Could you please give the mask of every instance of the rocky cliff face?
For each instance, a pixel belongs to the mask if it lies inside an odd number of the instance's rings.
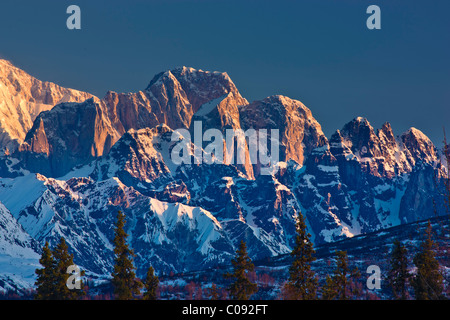
[[[16,153],[18,158],[22,159],[26,167],[32,171],[54,176],[61,176],[77,165],[86,163],[95,158],[107,153],[120,136],[112,125],[101,103],[97,102],[92,98],[82,103],[63,103],[56,106],[51,110],[43,112],[39,115]]]
[[[37,116],[16,151],[0,155],[0,200],[4,205],[3,216],[16,221],[32,242],[17,242],[33,251],[32,240],[40,247],[47,241],[54,244],[61,236],[65,237],[78,263],[93,274],[104,275],[111,271],[113,226],[118,209],[123,210],[127,215],[131,246],[135,249],[138,274],[142,277],[149,263],[162,272],[191,270],[228,263],[240,241],[246,241],[249,253],[255,259],[270,257],[289,252],[294,244],[295,220],[300,211],[305,217],[308,229],[315,244],[330,242],[443,214],[442,180],[448,176],[440,162],[440,153],[429,139],[415,127],[396,137],[388,122],[376,131],[366,118],[356,117],[327,139],[311,111],[299,101],[282,96],[273,96],[249,103],[241,95],[226,73],[208,72],[184,67],[157,74],[145,90],[134,93],[108,92],[103,99],[93,98],[78,103],[63,102]],[[261,175],[261,163],[230,164],[230,159],[208,163],[202,161],[209,153],[208,142],[196,136],[200,131],[201,138],[209,128],[225,136],[228,130],[267,130],[268,139],[272,139],[270,128],[279,130],[279,160],[270,164],[271,174]],[[172,158],[180,143],[185,146],[182,153],[187,162],[179,163]],[[241,146],[244,159],[249,160],[252,143],[249,139]],[[220,146],[227,150],[227,140],[222,140]],[[8,93],[14,86],[11,82],[8,86]]]
[[[335,133],[330,140],[330,149],[338,164],[339,175],[348,189],[352,200],[359,208],[361,231],[366,232],[392,225],[414,221],[414,219],[406,219],[404,212],[414,203],[405,199],[417,197],[420,193],[418,189],[412,190],[411,186],[422,186],[428,196],[423,198],[419,203],[424,203],[433,198],[440,204],[436,208],[423,206],[420,211],[421,218],[432,216],[435,209],[439,212],[443,212],[442,203],[442,198],[439,194],[439,180],[445,174],[440,166],[436,149],[429,139],[419,130],[412,128],[398,137],[394,137],[391,126],[386,122],[376,133],[368,121],[358,117],[344,126],[342,130]],[[417,176],[422,176],[421,183],[411,181]],[[413,211],[418,212],[416,207]]]
[[[24,71],[14,66],[8,61],[0,59],[0,115],[3,120],[0,123],[0,149],[6,148],[10,151],[15,151],[19,145],[23,142],[27,133],[33,125],[33,123],[40,112],[49,110],[58,103],[69,102],[81,102],[93,96],[88,93],[61,87],[53,83],[41,81],[31,76]]]
[[[219,113],[219,117],[210,117],[217,122],[223,127],[228,126],[239,125],[239,120],[237,106],[248,104],[247,100],[242,97],[234,84],[226,73],[202,71],[183,67],[161,73],[155,76],[145,90],[134,93],[122,93],[108,92],[103,100],[107,106],[112,123],[120,123],[124,131],[155,126],[159,124],[165,124],[174,130],[182,128],[189,128],[195,113],[204,105],[218,98],[222,98],[223,102],[216,111]],[[203,116],[212,110],[203,109],[197,116]],[[217,128],[216,123],[214,121],[214,128]],[[211,108],[217,107],[218,103]]]
[[[39,115],[24,140],[16,157],[31,160],[27,166],[31,171],[40,172],[56,177],[63,175],[75,166],[84,164],[89,160],[107,153],[120,136],[132,129],[151,128],[160,124],[164,124],[173,129],[190,129],[194,136],[193,120],[202,122],[201,136],[209,128],[219,129],[225,134],[226,129],[241,129],[238,106],[249,103],[240,94],[234,84],[226,73],[202,71],[184,67],[156,75],[145,90],[134,93],[122,93],[108,92],[102,100],[94,98],[81,103],[63,103],[52,109]],[[253,176],[252,167],[249,163],[248,149],[245,153],[246,164],[238,165],[251,179]],[[55,126],[48,126],[52,122]]]
[[[269,97],[260,101],[256,101],[240,108],[243,126],[246,129],[253,129],[257,130],[264,129],[275,129],[279,130],[279,139],[280,149],[279,160],[285,162],[292,159],[301,165],[314,148],[327,144],[327,139],[323,133],[320,125],[314,118],[310,110],[299,101],[291,99],[287,97],[278,95]],[[271,135],[268,131],[269,139]]]

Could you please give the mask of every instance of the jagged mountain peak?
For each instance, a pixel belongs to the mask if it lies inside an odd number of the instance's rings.
[[[400,135],[400,139],[404,144],[407,149],[415,161],[421,160],[430,163],[437,160],[437,152],[436,148],[431,140],[421,131],[413,127],[412,127]]]
[[[155,75],[148,85],[145,90],[147,91],[153,86],[159,86],[163,84],[165,82],[169,80],[172,81],[176,80],[176,79],[170,70],[168,70],[159,73]]]
[[[387,177],[391,178],[406,172],[411,172],[417,161],[431,163],[437,160],[437,151],[430,139],[419,130],[415,128],[411,128],[398,137],[395,136],[390,123],[386,122],[376,132],[368,120],[362,117],[357,117],[345,125],[341,130],[337,130],[330,139],[330,144],[332,152],[337,158],[344,156],[342,159],[358,161],[362,169],[377,177]]]
[[[389,122],[385,122],[379,130],[380,130],[386,133],[391,132],[393,132],[391,124]]]
[[[155,76],[147,90],[134,93],[116,93],[110,90],[101,101],[94,96],[82,103],[62,103],[42,114],[35,120],[22,144],[20,152],[34,153],[39,159],[32,155],[31,171],[44,170],[45,174],[52,176],[60,176],[65,174],[70,170],[69,166],[75,166],[86,163],[90,158],[101,156],[107,153],[120,136],[131,129],[137,130],[148,127],[154,127],[162,123],[173,129],[189,128],[193,115],[204,105],[219,98],[223,98],[216,108],[216,113],[213,118],[221,119],[217,122],[204,123],[205,130],[210,127],[218,128],[231,127],[235,129],[240,129],[240,123],[238,106],[249,103],[241,95],[229,77],[226,73],[204,71],[183,67],[163,72]],[[57,126],[64,123],[59,129],[52,128],[52,122]],[[68,145],[73,146],[75,150],[69,150]],[[29,159],[27,155],[18,157]],[[43,159],[39,154],[46,155]],[[252,171],[247,168],[250,176]],[[86,139],[79,139],[82,135]],[[92,145],[85,142],[92,142]]]
[[[385,122],[380,129],[377,130],[377,136],[381,139],[387,139],[390,141],[395,141],[395,136],[392,128],[390,123],[389,122]]]
[[[196,77],[203,74],[209,77],[223,78],[225,80],[232,82],[231,79],[227,73],[228,72],[212,71],[204,70],[200,69],[196,69],[191,67],[181,66],[183,67],[177,67],[171,70],[171,71],[175,76],[192,77]]]
[[[373,127],[370,123],[367,118],[361,117],[356,117],[351,121],[344,125],[344,126],[341,131],[341,135],[345,137],[352,137],[357,136],[362,134],[366,134],[375,135],[375,132]]]
[[[173,87],[179,85],[189,101],[192,105],[194,114],[203,104],[220,97],[226,95],[231,92],[234,96],[238,105],[243,105],[248,104],[247,100],[241,96],[237,88],[229,76],[226,72],[210,71],[206,71],[185,66],[158,73],[152,80],[145,90],[153,92],[152,87],[157,87],[166,86]]]
[[[41,81],[30,75],[26,72],[16,67],[10,62],[6,60],[0,59],[0,102],[0,114],[3,120],[0,124],[0,148],[7,148],[13,151],[17,149],[20,144],[25,138],[26,134],[31,128],[34,121],[40,112],[52,109],[55,104],[66,102],[81,102],[94,96],[88,93],[59,86],[51,82]]]
[[[240,111],[246,118],[246,126],[249,128],[263,128],[258,123],[259,120],[264,120],[267,129],[272,128],[277,128],[279,121],[286,122],[295,122],[300,117],[305,120],[312,121],[319,132],[323,133],[320,125],[314,118],[310,109],[306,107],[303,103],[298,100],[292,99],[286,96],[280,95],[273,95],[260,100],[253,101],[251,104],[240,107]]]
[[[401,137],[411,136],[412,137],[419,141],[419,140],[423,141],[427,143],[432,143],[430,139],[420,130],[414,127],[411,127],[403,133],[402,133]]]
[[[293,106],[307,110],[310,112],[309,108],[308,108],[300,101],[289,97],[284,95],[278,95],[272,95],[265,98],[261,101],[268,103],[274,104],[278,103],[284,106]]]
[[[243,128],[248,129],[276,129],[279,131],[280,151],[279,161],[286,161],[290,159],[302,164],[311,151],[317,147],[327,144],[327,139],[324,134],[320,125],[312,115],[311,111],[301,102],[282,95],[273,95],[260,100],[255,101],[247,105],[240,107],[240,112]]]
[[[386,122],[375,132],[374,128],[366,118],[358,117],[348,123],[339,131],[335,133],[334,139],[341,137],[352,150],[355,154],[363,150],[368,150],[374,152],[369,152],[369,156],[386,156],[386,148],[394,149],[400,148],[399,143],[402,143],[406,149],[410,152],[412,157],[416,160],[421,159],[429,162],[435,160],[436,153],[436,149],[432,141],[421,131],[413,127],[403,133],[396,139],[390,123]]]
[[[391,126],[389,122],[385,122],[380,129],[377,130],[377,135],[380,141],[381,147],[385,154],[390,152],[386,149],[390,149],[392,154],[392,150],[394,150],[398,149],[398,143]]]
[[[356,117],[351,121],[361,123],[365,125],[370,125],[370,123],[367,118],[360,116]]]
[[[388,152],[387,152],[386,147],[391,148],[396,148],[396,143],[391,126],[387,122],[382,125],[382,127],[375,132],[375,130],[366,117],[356,117],[351,121],[344,125],[342,129],[337,131],[333,136],[331,140],[335,143],[339,142],[352,151],[356,156],[365,158],[370,157],[386,157]]]
[[[229,76],[226,72],[212,71],[205,71],[201,69],[197,69],[190,67],[183,66],[182,67],[178,67],[169,70],[163,71],[155,75],[145,90],[148,90],[151,86],[155,85],[159,85],[163,83],[167,80],[172,80],[173,82],[176,78],[179,82],[183,80],[186,81],[195,82],[200,81],[206,78],[207,80],[212,81],[222,81],[223,83],[227,83],[234,86],[234,84]]]

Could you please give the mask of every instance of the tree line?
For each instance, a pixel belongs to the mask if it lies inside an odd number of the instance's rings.
[[[154,273],[153,267],[149,266],[144,283],[136,277],[135,270],[133,263],[134,252],[129,247],[126,241],[128,236],[124,229],[126,221],[123,213],[119,210],[115,227],[115,235],[113,239],[115,259],[111,282],[114,288],[114,298],[120,300],[130,300],[140,296],[140,291],[143,287],[145,290],[142,296],[143,300],[153,300],[157,299],[157,290],[159,283],[159,279]],[[73,254],[69,254],[67,244],[62,236],[60,242],[54,250],[50,250],[48,242],[45,243],[41,257],[39,261],[43,268],[36,269],[37,278],[35,299],[42,300],[71,300],[83,298],[86,294],[82,281],[79,279],[78,289],[69,289],[68,282],[70,275],[67,271],[69,267],[74,265],[73,260]]]
[[[310,240],[310,235],[306,233],[306,227],[303,217],[299,214],[297,225],[297,233],[295,247],[291,254],[293,262],[290,268],[290,276],[284,287],[284,298],[308,300],[316,299],[331,300],[339,300],[358,299],[362,293],[356,282],[361,275],[358,268],[350,269],[347,251],[336,251],[336,263],[334,273],[326,276],[325,283],[319,290],[317,276],[311,269],[311,263],[315,261],[313,245]],[[434,300],[445,299],[442,273],[436,255],[437,246],[433,239],[431,224],[428,220],[425,239],[421,243],[418,252],[414,255],[413,262],[416,268],[415,275],[408,270],[408,253],[406,247],[399,240],[395,240],[390,254],[387,274],[384,278],[394,299],[403,300],[412,298],[408,292],[413,291],[414,298],[418,300]]]
[[[304,217],[300,212],[297,217],[295,243],[291,254],[292,262],[289,268],[289,277],[281,289],[281,298],[292,300],[339,300],[358,299],[361,295],[361,288],[356,284],[360,274],[358,268],[350,269],[347,251],[337,251],[335,255],[335,268],[332,274],[325,277],[323,285],[319,287],[319,279],[311,264],[316,260],[311,235],[307,232]],[[440,266],[436,258],[436,244],[432,239],[432,223],[428,222],[426,235],[413,259],[417,271],[413,274],[408,271],[408,253],[406,247],[398,239],[394,242],[389,261],[389,269],[385,278],[394,299],[411,299],[409,292],[413,290],[415,299],[426,300],[443,299],[443,277],[440,271]],[[119,211],[115,227],[114,248],[115,259],[111,282],[114,289],[114,298],[121,300],[141,299],[156,300],[159,281],[152,266],[149,266],[144,282],[136,277],[133,261],[134,254],[126,240],[128,236],[125,231],[125,215]],[[81,299],[85,294],[82,282],[77,290],[69,289],[67,285],[70,275],[66,269],[73,264],[73,255],[69,253],[66,241],[62,238],[53,251],[46,242],[39,262],[43,268],[37,270],[35,299],[52,300]],[[229,298],[235,300],[249,300],[258,290],[258,284],[248,276],[256,269],[248,254],[245,242],[241,241],[231,262],[233,272],[227,272],[222,276],[230,282],[226,289]],[[219,299],[221,295],[217,286],[214,284],[206,290],[209,299]]]

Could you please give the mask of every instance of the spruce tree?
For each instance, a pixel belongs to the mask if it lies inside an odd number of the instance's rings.
[[[447,175],[447,177],[443,179],[444,187],[443,194],[444,198],[444,202],[446,206],[448,213],[450,210],[450,176]],[[444,131],[444,142],[443,140],[444,146],[443,155],[445,158],[446,170],[449,175],[450,173],[450,146],[447,142],[445,130]]]
[[[398,240],[395,240],[393,249],[391,255],[390,264],[390,268],[388,272],[388,282],[393,294],[394,298],[398,300],[404,300],[408,298],[408,291],[407,286],[409,281],[410,275],[408,270],[407,251],[406,247]]]
[[[46,242],[42,252],[41,258],[39,259],[39,263],[44,267],[40,269],[36,269],[37,279],[35,283],[36,287],[36,292],[35,299],[42,300],[50,300],[55,299],[55,289],[56,268],[56,264],[54,259],[50,248],[48,242]]]
[[[337,267],[335,271],[335,277],[334,277],[336,285],[337,293],[338,291],[337,299],[342,300],[346,300],[348,299],[347,292],[347,275],[350,271],[348,265],[347,253],[344,251],[339,251],[336,253],[337,257]]]
[[[157,291],[159,284],[159,279],[158,277],[154,275],[154,271],[153,267],[150,266],[147,272],[146,277],[144,284],[146,291],[143,296],[144,301],[145,300],[157,300]]]
[[[314,272],[311,269],[311,263],[315,261],[313,245],[310,239],[310,235],[306,230],[306,225],[302,214],[300,212],[297,219],[296,228],[297,232],[295,240],[295,246],[291,253],[294,260],[289,270],[290,276],[285,288],[289,299],[298,300],[311,300],[316,298],[317,284],[318,282]]]
[[[341,300],[347,300],[358,295],[360,293],[356,290],[352,290],[352,285],[355,283],[351,280],[360,276],[359,270],[357,268],[350,270],[348,263],[348,257],[346,251],[336,251],[336,268],[332,277],[327,276],[326,283],[322,290],[322,298],[328,300],[332,300],[336,299]]]
[[[412,284],[414,291],[416,300],[436,300],[442,298],[443,286],[443,278],[439,269],[439,264],[435,257],[436,244],[432,239],[432,227],[430,221],[428,221],[428,225],[426,231],[426,239],[421,244],[420,250],[414,257],[413,261],[418,270],[412,280]]]
[[[248,273],[254,271],[254,266],[249,256],[248,256],[245,242],[242,240],[240,243],[239,248],[237,249],[235,257],[231,260],[233,267],[233,274],[228,273],[224,275],[226,278],[235,279],[228,288],[229,294],[231,299],[236,300],[249,300],[252,295],[257,292],[257,284],[250,281]]]
[[[331,275],[327,275],[326,278],[325,284],[322,289],[322,299],[325,300],[335,300],[338,296],[338,292],[336,283],[334,282],[332,277],[329,276]]]
[[[219,300],[219,291],[215,283],[213,283],[211,287],[212,288],[207,289],[207,296],[208,296],[210,300]]]
[[[140,294],[140,288],[142,287],[142,283],[137,279],[136,280],[135,268],[132,260],[134,256],[133,250],[129,248],[126,240],[128,236],[124,229],[126,221],[125,216],[120,210],[118,213],[115,231],[114,244],[115,261],[114,270],[112,274],[112,283],[114,287],[114,292],[118,300],[132,300],[136,295]]]
[[[38,277],[36,283],[37,289],[36,299],[45,300],[70,300],[77,299],[84,295],[83,286],[82,281],[80,284],[80,289],[69,289],[67,285],[67,281],[70,275],[67,272],[69,266],[74,265],[73,259],[73,255],[68,253],[68,247],[63,237],[61,237],[60,241],[56,247],[52,250],[51,250],[47,241],[45,244],[40,261],[41,265],[45,268],[35,270]]]
[[[63,237],[61,237],[59,244],[55,247],[52,253],[55,260],[56,267],[55,270],[55,288],[54,286],[55,294],[55,299],[60,300],[72,300],[77,299],[84,294],[82,282],[80,285],[80,289],[69,289],[67,285],[67,281],[70,275],[67,272],[68,267],[74,265],[73,259],[73,255],[69,254],[68,247]]]

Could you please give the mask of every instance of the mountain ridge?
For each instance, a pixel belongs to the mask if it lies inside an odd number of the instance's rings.
[[[90,97],[81,102],[63,102],[39,113],[16,150],[0,154],[0,201],[6,208],[0,214],[17,223],[33,244],[21,246],[38,254],[45,240],[54,245],[63,235],[75,257],[75,261],[93,276],[101,277],[110,273],[113,261],[111,246],[115,215],[118,210],[124,211],[129,221],[130,244],[138,254],[135,263],[141,277],[149,264],[164,273],[189,271],[228,263],[240,241],[245,240],[252,259],[262,259],[289,253],[294,242],[296,216],[302,212],[315,246],[428,218],[446,213],[440,189],[447,176],[439,151],[428,137],[414,127],[397,136],[387,121],[376,131],[367,119],[357,116],[328,138],[309,108],[299,101],[282,95],[274,95],[250,103],[241,95],[228,74],[181,67],[155,75],[144,90],[133,93],[107,92],[104,98]],[[280,156],[277,162],[270,164],[270,175],[261,174],[262,163],[230,164],[229,159],[208,164],[199,161],[177,164],[172,161],[171,153],[177,144],[188,141],[188,158],[204,157],[207,142],[197,145],[175,130],[183,129],[195,136],[195,122],[202,122],[201,134],[210,129],[216,129],[223,134],[228,130],[279,129]],[[245,159],[249,159],[251,141],[243,145]],[[18,234],[12,227],[4,233]]]
[[[93,97],[90,93],[80,91],[61,87],[51,82],[41,81],[22,70],[16,67],[10,62],[6,60],[0,59],[0,112],[1,116],[4,120],[0,122],[0,148],[7,148],[13,151],[22,143],[28,130],[32,127],[33,122],[41,111],[49,110],[56,104],[63,102],[82,102],[88,98]]]

